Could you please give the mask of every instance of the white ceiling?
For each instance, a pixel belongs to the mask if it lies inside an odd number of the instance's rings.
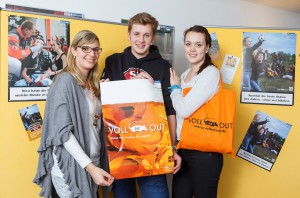
[[[243,0],[250,2],[267,6],[276,8],[281,9],[288,11],[300,13],[300,0]]]

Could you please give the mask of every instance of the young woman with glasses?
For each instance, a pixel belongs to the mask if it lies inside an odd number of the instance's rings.
[[[52,183],[57,194],[62,197],[97,198],[98,186],[110,186],[115,179],[106,171],[108,166],[106,161],[107,157],[103,130],[101,104],[99,100],[99,73],[98,60],[101,51],[99,38],[92,32],[87,30],[83,30],[76,34],[69,49],[67,57],[67,66],[56,76],[48,94],[44,119],[42,136],[39,149],[38,148],[39,158],[38,168],[34,182],[42,186],[41,196],[48,197],[53,197]]]

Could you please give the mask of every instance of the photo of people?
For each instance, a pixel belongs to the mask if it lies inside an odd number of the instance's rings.
[[[56,73],[66,66],[66,55],[69,43],[69,34],[70,30],[69,26],[69,22],[65,21],[36,18],[11,15],[8,18],[8,77],[9,97],[9,101],[34,100],[45,100],[47,95],[48,89],[52,82],[52,80]]]
[[[242,70],[241,102],[248,103],[276,104],[283,105],[293,105],[294,83],[295,68],[296,46],[296,33],[269,33],[243,32],[243,49]]]
[[[238,66],[240,58],[234,56],[229,54],[226,54],[220,70],[220,71],[222,75],[222,79],[224,83],[231,84]]]
[[[211,46],[209,50],[209,54],[214,61],[216,60],[220,60],[222,59],[220,51],[220,49],[216,33],[212,33],[211,35],[210,33],[212,41]]]
[[[43,121],[40,113],[38,108],[36,104],[34,104],[34,105],[23,108],[19,110],[19,114],[23,124],[26,132],[30,141],[31,141],[40,137],[41,136],[42,128]]]
[[[292,126],[289,124],[275,118],[260,111],[257,111],[254,116],[238,151],[236,155],[263,168],[270,171],[276,160],[280,152],[285,141]]]

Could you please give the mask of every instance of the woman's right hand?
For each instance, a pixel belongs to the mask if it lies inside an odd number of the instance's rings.
[[[180,85],[180,79],[173,68],[170,68],[170,82],[171,86],[174,85]]]
[[[92,163],[91,163],[87,165],[85,169],[87,170],[87,171],[91,176],[96,184],[100,186],[109,186],[113,183],[114,179],[111,175],[104,170],[98,167],[97,167]]]

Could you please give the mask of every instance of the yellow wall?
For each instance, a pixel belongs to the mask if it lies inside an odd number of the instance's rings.
[[[12,12],[0,11],[1,27],[1,39],[0,78],[0,128],[1,126],[0,135],[0,198],[15,198],[19,197],[26,198],[30,198],[39,197],[40,188],[32,182],[36,172],[38,155],[36,151],[39,145],[40,139],[29,141],[20,117],[18,111],[18,110],[36,103],[43,118],[45,102],[46,101],[8,102],[8,66],[7,59],[8,53],[7,49],[8,27],[8,15],[13,15],[26,16],[58,20],[61,18],[42,16]],[[81,30],[86,29],[93,31],[99,36],[103,51],[100,56],[100,60],[101,72],[104,66],[104,60],[109,55],[116,52],[122,52],[125,47],[129,45],[127,37],[127,26],[119,24],[111,24],[100,22],[62,18],[65,21],[70,21],[70,33],[71,40],[76,33]]]
[[[298,79],[295,77],[295,84],[294,106],[263,105],[253,104],[241,104],[239,97],[236,98],[237,110],[234,145],[236,150],[238,149],[253,117],[256,111],[259,110],[293,125],[291,130],[271,172],[265,170],[238,157],[232,159],[229,155],[225,155],[225,161],[219,187],[219,198],[243,198],[264,197],[281,198],[285,197],[292,198],[300,196],[299,182],[300,172],[297,168],[300,163],[299,155],[300,151],[299,143],[300,137],[299,131],[300,129],[297,120],[299,116],[299,102],[300,94],[297,90],[297,85]],[[0,40],[1,44],[0,53],[0,125],[1,129],[0,134],[0,198],[11,198],[18,197],[31,198],[38,197],[40,188],[31,182],[36,172],[38,154],[36,151],[39,145],[39,139],[30,142],[26,134],[21,120],[19,116],[18,110],[36,103],[42,115],[44,114],[44,109],[45,101],[8,102],[7,57],[7,16],[11,15],[32,16],[42,18],[59,19],[50,17],[23,14],[13,12],[1,11],[0,19],[1,31]],[[76,32],[82,29],[88,29],[94,31],[100,37],[102,49],[104,50],[100,57],[100,64],[103,68],[105,57],[115,52],[119,52],[129,45],[127,38],[127,27],[119,24],[110,24],[83,20],[67,19],[64,18],[65,21],[70,21],[71,35],[71,40]],[[209,28],[211,33],[215,32],[217,35],[223,59],[226,53],[239,57],[242,57],[242,32],[270,32],[269,30],[237,29],[215,28]],[[238,97],[240,92],[241,72],[241,60],[232,84],[225,87],[236,91]],[[300,31],[292,31],[282,30],[273,32],[282,32],[297,33]],[[299,48],[298,46],[297,51],[296,66],[299,61]],[[216,62],[220,67],[223,60]],[[296,68],[296,75],[299,76],[299,72]]]
[[[237,95],[236,102],[236,119],[234,141],[234,148],[237,151],[257,110],[261,111],[276,118],[292,125],[290,132],[274,165],[270,172],[255,165],[239,157],[232,158],[228,155],[225,156],[223,171],[222,171],[218,193],[220,198],[251,198],[255,197],[260,198],[294,198],[300,196],[300,190],[299,186],[300,172],[298,169],[300,162],[299,152],[300,152],[299,142],[300,138],[299,114],[299,105],[300,93],[298,88],[299,82],[298,76],[300,71],[297,67],[299,64],[299,36],[300,31],[284,30],[266,30],[223,28],[208,28],[210,33],[216,32],[222,56],[222,60],[216,62],[219,68],[222,64],[225,54],[229,54],[241,58],[236,74],[231,85],[224,84],[226,88],[235,90]],[[265,105],[257,104],[250,104],[240,103],[240,99],[242,64],[242,48],[243,32],[263,32],[274,33],[279,32],[292,33],[296,33],[298,38],[296,52],[296,64],[294,106]]]

